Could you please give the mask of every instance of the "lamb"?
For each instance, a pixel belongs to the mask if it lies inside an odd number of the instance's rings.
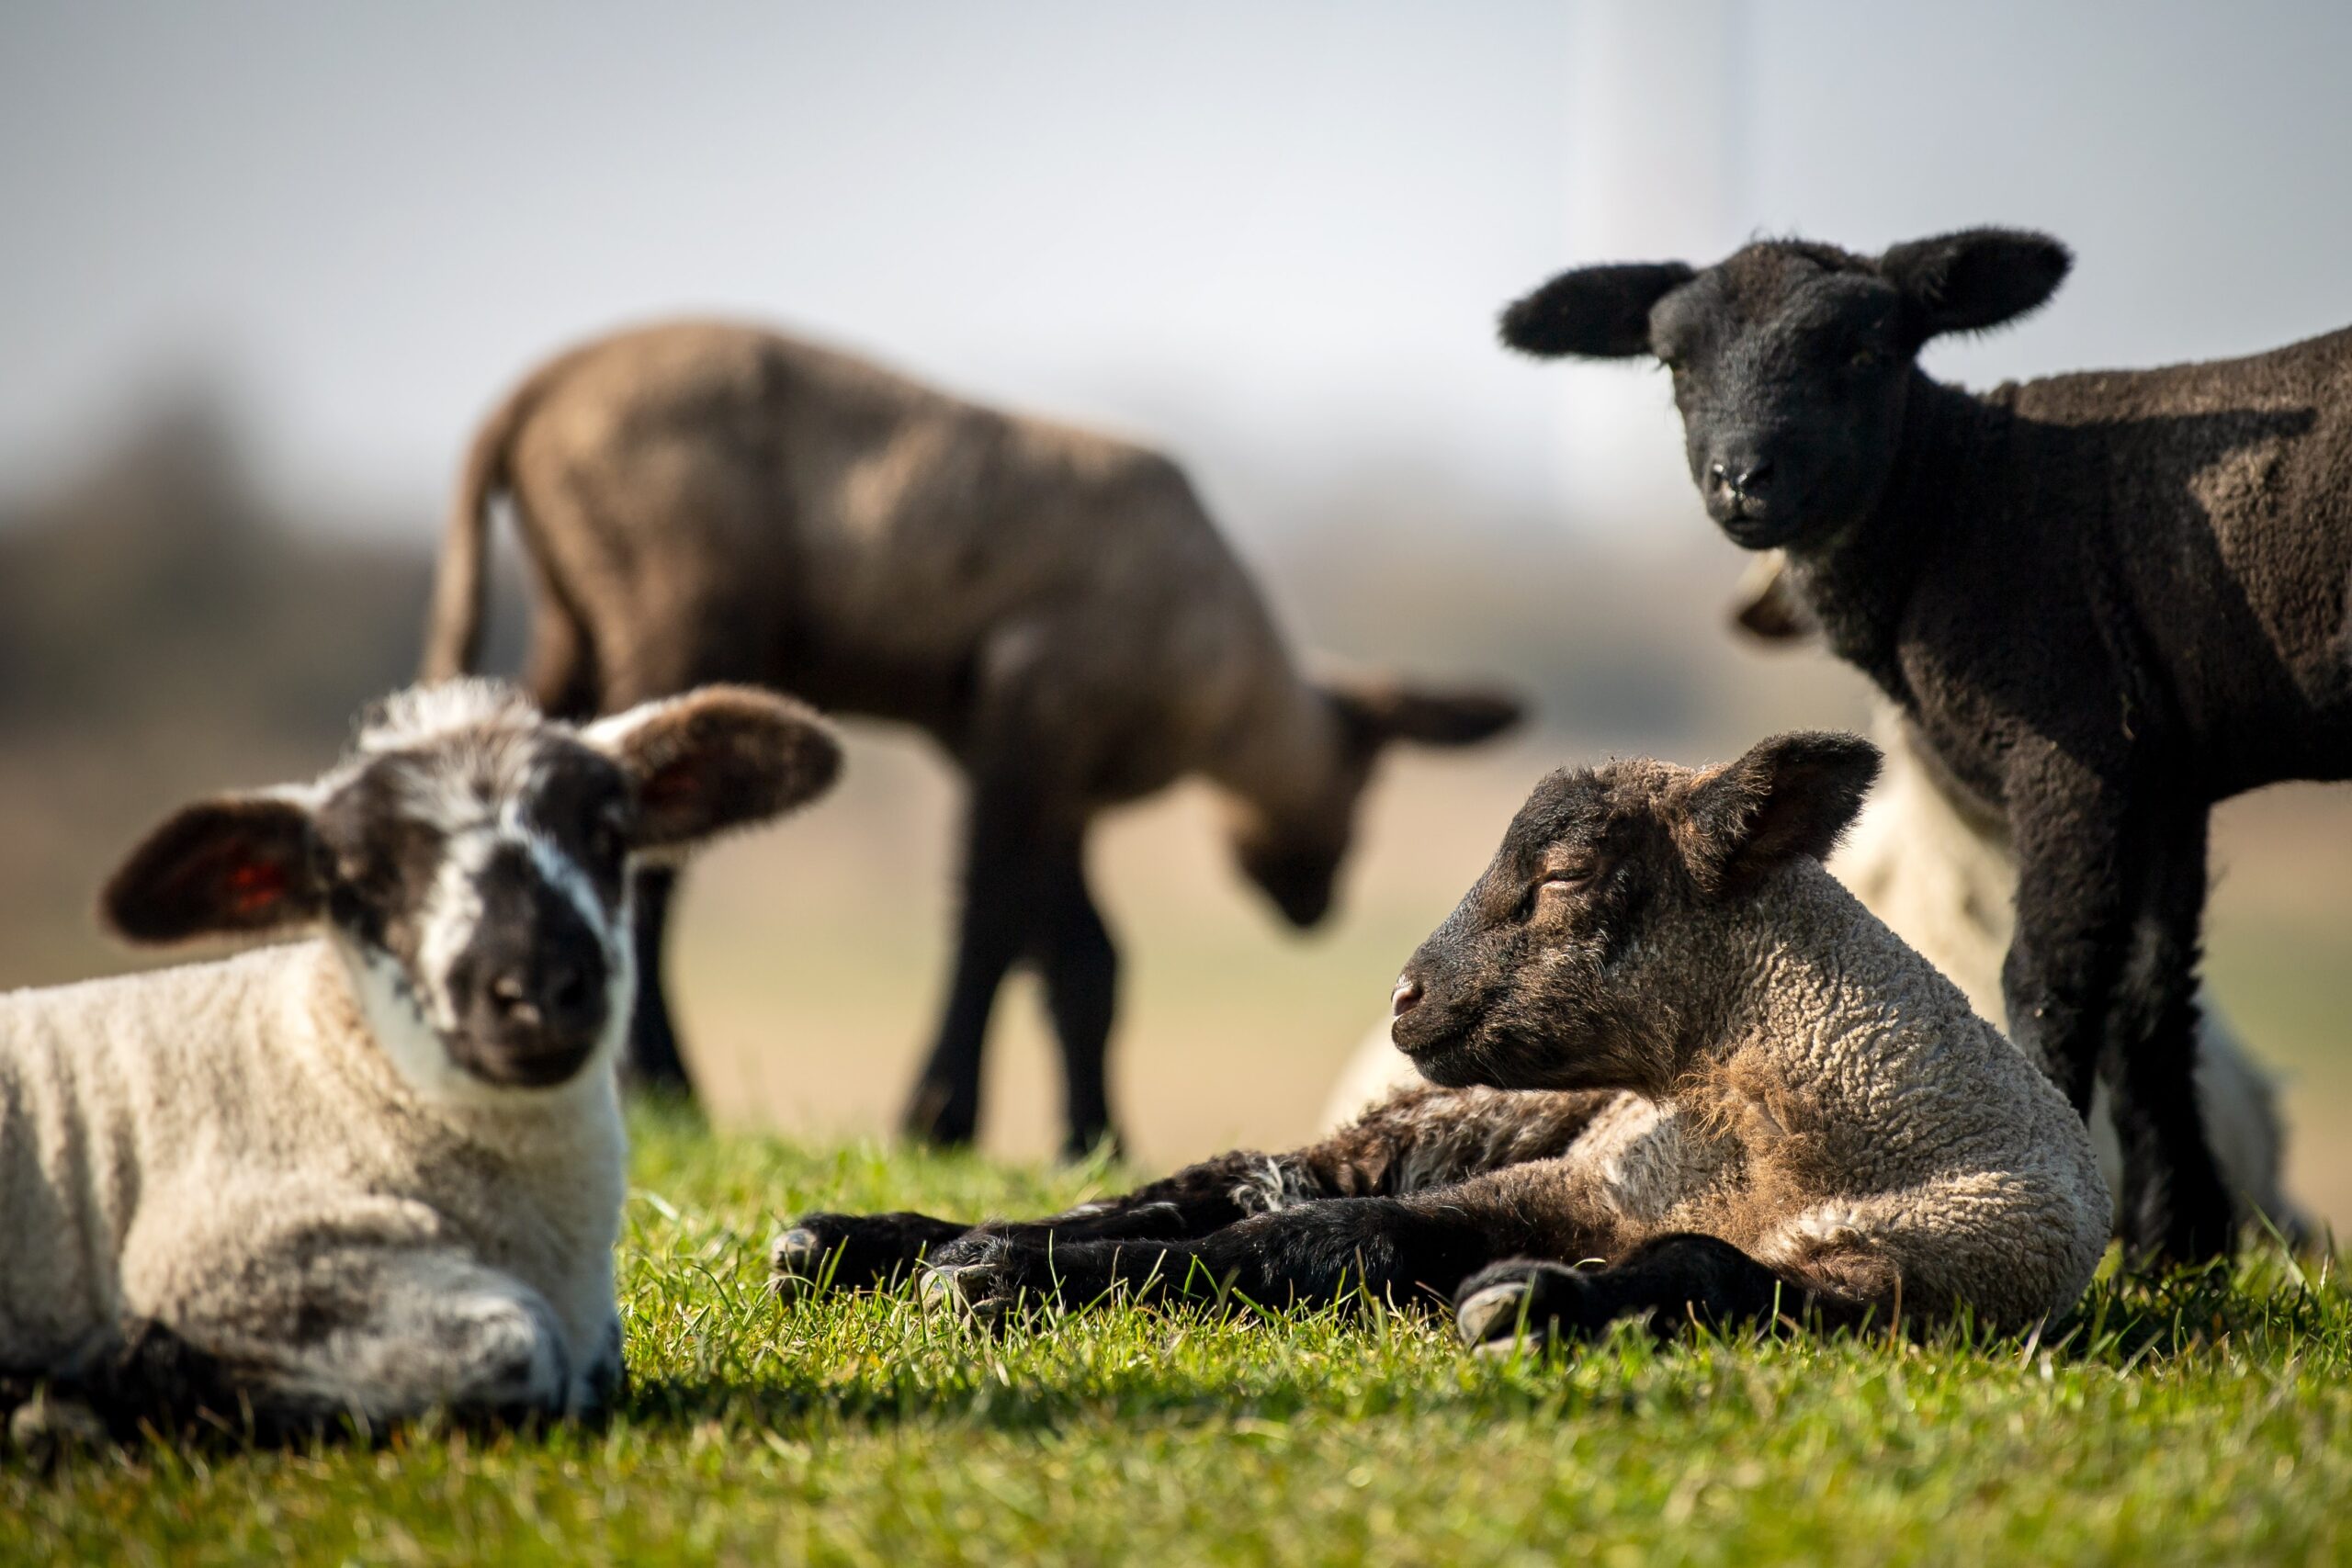
[[[676,857],[713,833],[762,820],[825,789],[839,757],[831,736],[799,705],[753,691],[711,687],[579,728],[545,719],[511,688],[469,681],[392,696],[364,720],[346,758],[316,782],[197,802],[168,818],[134,850],[103,892],[104,918],[132,942],[320,933],[218,961],[0,998],[0,1379],[46,1382],[66,1409],[93,1409],[119,1430],[145,1418],[286,1436],[349,1417],[374,1426],[441,1406],[467,1415],[572,1414],[595,1407],[623,1371],[612,1255],[626,1184],[615,1066],[635,986],[628,870],[650,856]]]
[[[925,1294],[992,1313],[1026,1301],[1083,1303],[1121,1286],[1145,1297],[1238,1295],[1261,1303],[1329,1302],[1356,1288],[1397,1302],[1453,1299],[1466,1340],[1509,1338],[1521,1323],[1574,1337],[1630,1316],[1666,1331],[1694,1319],[1724,1325],[1787,1313],[1834,1325],[1945,1322],[1965,1308],[1980,1322],[2013,1330],[2067,1309],[2089,1281],[2109,1236],[2110,1206],[2082,1122],[2031,1062],[1827,874],[1820,860],[1854,815],[1879,763],[1875,749],[1855,736],[1792,733],[1763,741],[1732,764],[1697,772],[1642,759],[1552,774],[1516,815],[1491,865],[1406,966],[1392,1000],[1395,1040],[1435,1087],[1408,1089],[1319,1144],[1284,1155],[1227,1154],[1135,1192],[1032,1225],[970,1230],[916,1215],[808,1216],[777,1241],[775,1261],[785,1291],[888,1278],[926,1254]]]
[[[1882,698],[1872,726],[1888,764],[1855,825],[1827,864],[1867,907],[1959,986],[1980,1015],[2006,1029],[2000,964],[2010,941],[2017,866],[2003,822],[1957,790],[1895,708]],[[2317,1234],[2312,1221],[2281,1186],[2284,1134],[2277,1106],[2277,1086],[2225,1021],[2200,998],[2195,1081],[2203,1123],[2240,1223],[2268,1226],[2292,1245]],[[1759,640],[1783,644],[1811,636],[1812,626],[1788,589],[1783,560],[1775,553],[1758,557],[1734,604],[1734,623]],[[2095,1091],[2089,1128],[2110,1192],[2121,1199],[2121,1155],[2103,1086]]]
[[[1826,862],[1829,870],[1902,939],[1959,986],[1975,1011],[1998,1028],[2007,1028],[2000,987],[2000,960],[2009,942],[2016,866],[2001,824],[1956,794],[1891,705],[1882,705],[1874,728],[1887,762],[1851,830]],[[2242,1222],[2270,1225],[2291,1243],[2313,1234],[2310,1221],[2281,1188],[2282,1135],[2273,1082],[2219,1017],[2207,1010],[2200,1021],[2196,1084],[2213,1151]],[[1336,1130],[1418,1077],[1411,1063],[1394,1047],[1385,1020],[1363,1038],[1327,1098],[1323,1123]],[[1777,556],[1768,556],[1743,589],[1736,622],[1757,637],[1778,642],[1804,637],[1809,625],[1787,596]],[[2088,1129],[2110,1194],[2120,1198],[2120,1152],[2103,1090],[2096,1095]]]
[[[2124,1165],[2123,1232],[2136,1255],[2196,1260],[2228,1249],[2233,1220],[2192,1089],[2198,963],[2210,808],[2229,795],[2286,779],[2352,777],[2352,330],[2236,360],[2048,378],[1974,395],[1926,376],[1915,356],[1936,335],[1998,326],[2043,304],[2070,268],[2069,252],[2042,234],[1980,228],[1896,245],[1874,258],[1802,240],[1758,242],[1702,272],[1679,263],[1579,268],[1555,278],[1504,312],[1504,342],[1536,355],[1655,356],[1670,368],[1691,473],[1712,518],[1744,549],[1785,549],[1792,589],[1830,645],[1901,708],[1953,784],[2006,821],[2018,859],[2015,931],[2002,984],[2015,1033],[2085,1113],[2098,1077],[2110,1089]]]
[[[1095,814],[1198,773],[1223,791],[1241,867],[1297,927],[1323,918],[1376,754],[1391,741],[1466,745],[1509,727],[1518,705],[1496,693],[1425,691],[1383,678],[1312,682],[1299,671],[1256,589],[1172,461],[1107,437],[957,400],[860,361],[748,326],[677,322],[587,343],[537,370],[488,420],[473,446],[450,521],[423,669],[429,680],[470,669],[478,645],[487,507],[506,492],[539,585],[528,683],[549,711],[575,716],[628,705],[717,679],[773,684],[835,711],[899,720],[932,735],[968,777],[961,914],[951,984],[931,1051],[903,1118],[908,1133],[944,1143],[969,1142],[978,1127],[985,1029],[1003,977],[1023,959],[1040,970],[1063,1062],[1069,1147],[1080,1151],[1114,1134],[1104,1077],[1117,955],[1084,874],[1085,833]],[[657,975],[672,874],[657,869],[639,896],[640,997],[628,1062],[642,1081],[687,1084]]]

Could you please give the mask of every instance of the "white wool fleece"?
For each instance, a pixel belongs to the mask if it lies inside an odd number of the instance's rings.
[[[156,1324],[232,1366],[282,1402],[389,1417],[442,1403],[573,1410],[590,1404],[620,1371],[612,1256],[625,1190],[625,1140],[612,1073],[595,1063],[560,1089],[481,1105],[422,1099],[367,1032],[344,961],[323,939],[143,975],[0,997],[0,1369],[70,1376],[115,1354],[141,1325]]]

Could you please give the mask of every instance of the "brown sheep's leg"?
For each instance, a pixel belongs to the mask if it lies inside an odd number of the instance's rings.
[[[677,694],[714,681],[760,681],[762,669],[742,626],[758,624],[756,615],[718,592],[683,592],[628,604],[628,615],[614,615],[609,600],[602,613],[584,615],[570,597],[558,594],[549,577],[537,623],[532,680],[544,701],[598,703],[607,715]],[[633,942],[638,985],[622,1068],[624,1084],[691,1096],[695,1089],[678,1043],[665,981],[667,931],[680,874],[674,867],[649,867],[633,874]],[[569,693],[560,684],[568,678],[582,684]]]
[[[947,1001],[933,1043],[902,1117],[901,1127],[907,1136],[941,1145],[966,1145],[975,1137],[980,1107],[982,1055],[988,1022],[1003,979],[1027,944],[1034,835],[1025,825],[1031,814],[976,777],[967,831],[963,893],[956,957]]]
[[[632,1089],[662,1090],[692,1095],[693,1086],[678,1046],[662,977],[667,927],[678,875],[674,868],[646,868],[634,874],[632,933],[638,984],[622,1069],[623,1082]]]
[[[1108,1105],[1105,1060],[1114,1011],[1117,957],[1113,942],[1085,882],[1082,836],[1074,834],[1042,854],[1034,871],[1038,894],[1034,930],[1035,950],[1065,1072],[1067,1128],[1063,1152],[1069,1157],[1082,1157],[1107,1138],[1115,1149],[1119,1142]]]
[[[1500,1348],[1522,1338],[1534,1345],[1552,1337],[1590,1338],[1622,1318],[1638,1321],[1663,1337],[1699,1325],[1719,1330],[1768,1322],[1781,1316],[1819,1323],[1823,1327],[1860,1326],[1871,1316],[1869,1307],[1815,1291],[1800,1279],[1776,1271],[1729,1243],[1713,1236],[1683,1232],[1652,1238],[1607,1269],[1581,1269],[1559,1262],[1517,1258],[1484,1269],[1462,1283],[1455,1299],[1457,1330],[1466,1344]]]
[[[2113,1117],[2123,1156],[2123,1195],[2119,1228],[2128,1247],[2187,1261],[2225,1254],[2233,1241],[2234,1211],[2211,1155],[2193,1083],[2197,1044],[2196,976],[2206,880],[2206,813],[2200,808],[2178,814],[2168,829],[2144,836],[2149,853],[2138,863],[2140,916],[2133,923],[2125,965],[2106,1021],[2098,1071],[2113,1094]]]

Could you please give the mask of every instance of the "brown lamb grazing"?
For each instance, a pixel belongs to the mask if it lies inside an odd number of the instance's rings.
[[[1859,737],[1797,734],[1765,740],[1733,764],[1698,772],[1641,759],[1552,775],[1531,795],[1487,872],[1408,963],[1393,998],[1395,1040],[1437,1086],[1407,1089],[1320,1144],[1283,1156],[1228,1154],[1136,1191],[1032,1225],[970,1230],[914,1215],[808,1217],[777,1242],[775,1263],[786,1290],[888,1279],[926,1254],[925,1294],[994,1312],[1031,1301],[1084,1303],[1109,1292],[1317,1303],[1359,1288],[1392,1301],[1453,1300],[1465,1339],[1510,1339],[1519,1325],[1580,1336],[1628,1316],[1660,1329],[1807,1314],[1831,1325],[1976,1321],[2014,1329],[2068,1308],[2088,1282],[2109,1235],[2109,1202],[2083,1124],[2036,1066],[1826,873],[1820,860],[1855,813],[1879,759]]]
[[[933,1049],[904,1118],[910,1134],[967,1142],[978,1125],[984,1029],[1003,976],[1023,959],[1040,970],[1066,1070],[1069,1145],[1083,1149],[1111,1133],[1103,1066],[1114,1006],[1115,951],[1085,881],[1083,840],[1094,814],[1197,773],[1225,792],[1240,863],[1292,922],[1306,927],[1323,917],[1376,753],[1389,741],[1470,744],[1513,723],[1518,704],[1493,693],[1428,693],[1384,679],[1317,684],[1303,675],[1253,585],[1174,463],[1159,454],[1102,435],[964,402],[844,355],[742,325],[680,322],[589,342],[537,370],[490,418],[475,442],[450,521],[423,673],[446,679],[472,665],[481,625],[486,511],[497,491],[508,494],[539,587],[528,683],[552,713],[586,716],[721,679],[772,684],[833,710],[897,719],[927,731],[969,778],[962,912],[953,979]],[[643,1079],[685,1082],[656,976],[671,877],[655,873],[639,895],[641,991],[630,1059]]]
[[[1875,258],[1800,240],[1755,243],[1705,271],[1679,263],[1587,267],[1558,276],[1504,313],[1505,343],[1538,355],[1655,356],[1671,369],[1691,472],[1712,518],[1743,548],[1786,550],[1791,585],[1833,650],[1862,671],[1905,712],[1957,788],[2007,821],[2018,863],[2015,931],[2003,984],[2014,1032],[2085,1112],[2097,1078],[2109,1085],[2125,1163],[2123,1232],[2136,1251],[2198,1259],[2232,1245],[2232,1207],[2211,1155],[2191,1079],[2209,814],[2219,800],[2278,781],[2352,777],[2352,330],[2230,361],[2052,377],[1973,394],[1927,377],[1915,356],[1935,335],[1996,327],[2042,304],[2069,269],[2067,250],[2039,233],[1977,229],[1896,245]]]

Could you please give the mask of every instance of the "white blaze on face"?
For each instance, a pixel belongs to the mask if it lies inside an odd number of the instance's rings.
[[[402,1077],[422,1097],[441,1102],[483,1105],[556,1092],[609,1073],[628,1025],[637,988],[628,878],[617,908],[607,908],[588,873],[527,818],[520,799],[493,803],[448,781],[436,781],[436,787],[412,798],[411,807],[440,834],[444,850],[416,921],[417,942],[413,972],[394,954],[337,930],[334,937],[370,1029]],[[481,886],[488,868],[507,850],[516,851],[534,874],[571,908],[597,941],[605,972],[605,1025],[594,1052],[565,1085],[535,1089],[488,1083],[455,1062],[446,1043],[466,1027],[453,983],[454,967],[479,934],[487,911]]]

